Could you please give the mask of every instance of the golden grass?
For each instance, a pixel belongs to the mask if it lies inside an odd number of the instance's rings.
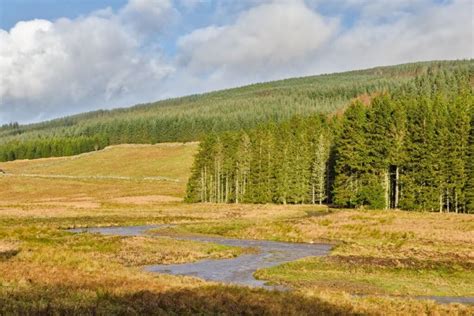
[[[361,211],[347,210],[345,211],[337,211],[323,218],[317,218],[294,221],[295,228],[300,230],[307,240],[316,240],[320,239],[341,240],[345,242],[335,249],[334,254],[387,257],[394,258],[409,258],[463,261],[474,263],[474,219],[471,215],[459,214],[446,214],[397,211]]]
[[[197,151],[198,143],[164,143],[155,145],[122,145],[110,146],[103,150],[69,157],[49,158],[30,160],[22,160],[0,163],[0,168],[8,173],[14,174],[53,175],[84,176],[143,177],[160,177],[171,180],[176,180],[186,183],[193,160],[193,156]]]
[[[202,243],[184,240],[180,241],[168,238],[132,237],[122,239],[120,250],[112,256],[116,257],[123,265],[135,266],[157,264],[167,264],[191,262],[204,259],[232,258],[251,251],[239,248],[222,246],[216,244]]]
[[[20,248],[18,243],[4,240],[0,240],[0,261],[9,259],[13,257],[19,253],[20,252]]]
[[[101,314],[160,314],[168,313],[300,315],[320,313],[333,314],[433,314],[472,315],[474,311],[472,307],[455,304],[442,305],[431,302],[373,296],[355,297],[350,294],[415,294],[466,295],[472,292],[472,276],[474,219],[467,215],[382,211],[334,210],[316,206],[187,204],[178,201],[183,195],[196,144],[166,144],[168,145],[118,146],[99,152],[71,157],[0,163],[0,168],[11,173],[80,176],[104,175],[133,177],[133,179],[53,178],[15,176],[0,176],[0,314],[30,313]],[[152,224],[177,223],[176,232],[208,233],[235,237],[306,242],[330,242],[336,246],[329,258],[307,259],[276,268],[259,271],[256,275],[293,287],[296,291],[279,293],[225,286],[192,278],[145,273],[139,266],[148,264],[185,262],[208,258],[228,258],[250,250],[164,238],[103,236],[96,234],[70,234],[62,229],[71,227]],[[160,177],[179,181],[146,180],[145,177]],[[454,288],[458,280],[464,280],[460,287]]]

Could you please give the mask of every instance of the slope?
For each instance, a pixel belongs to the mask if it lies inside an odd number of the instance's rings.
[[[0,163],[0,168],[4,173],[0,172],[0,209],[28,210],[37,209],[54,212],[63,210],[80,208],[95,209],[101,205],[119,202],[125,202],[133,204],[142,204],[180,200],[184,194],[194,154],[197,149],[197,143],[169,143],[154,145],[122,145],[108,147],[104,150],[69,157],[47,158],[32,160],[22,160]]]

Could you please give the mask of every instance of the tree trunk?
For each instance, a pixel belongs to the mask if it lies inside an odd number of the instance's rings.
[[[216,182],[216,187],[217,203],[220,203],[220,179],[220,164],[218,161],[217,165]]]
[[[243,198],[245,198],[247,183],[247,176],[248,175],[244,174],[243,179],[243,183],[242,194]]]
[[[395,195],[394,200],[395,198],[394,204],[394,208],[396,209],[398,208],[399,198],[399,168],[400,167],[396,166],[395,175]]]
[[[207,202],[208,197],[207,196],[207,186],[208,188],[207,181],[207,168],[205,165],[204,170],[204,202]]]
[[[205,181],[204,176],[204,169],[201,169],[201,187],[200,202],[205,202],[204,199],[204,189],[205,191],[204,185]]]
[[[225,203],[228,203],[229,190],[229,186],[228,175],[226,175],[225,190]]]
[[[443,196],[441,193],[439,196],[439,212],[442,213],[443,209]]]
[[[449,195],[449,191],[450,190],[446,189],[446,209],[449,214],[450,210],[450,204]]]
[[[455,207],[455,212],[458,213],[458,201],[457,194],[457,190],[454,191]]]
[[[329,177],[330,177],[329,163],[326,163],[325,166],[325,179],[326,191],[324,191],[328,194],[327,197],[327,203],[332,203],[331,198],[332,200],[332,197],[330,191],[330,181]]]
[[[325,193],[324,190],[325,181],[324,176],[325,176],[324,172],[325,166],[322,166],[324,167],[320,170],[319,187],[319,205],[322,205],[322,201]]]
[[[238,171],[236,171],[235,176],[235,203],[238,204],[239,202],[239,176]]]
[[[389,174],[389,170],[385,170],[384,175],[384,179],[385,199],[385,209],[391,208],[390,207],[390,187]]]

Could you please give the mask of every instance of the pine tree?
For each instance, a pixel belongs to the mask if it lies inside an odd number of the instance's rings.
[[[431,99],[426,96],[422,96],[419,98],[409,98],[406,103],[407,109],[407,138],[405,144],[405,155],[406,159],[403,163],[403,171],[401,175],[401,194],[400,207],[407,209],[436,210],[439,206],[439,191],[436,176],[436,170],[438,169],[439,161],[436,156],[435,137],[436,123],[432,109],[433,105]]]
[[[292,159],[291,155],[294,154],[289,150],[294,146],[291,127],[288,121],[279,125],[278,129],[275,131],[276,135],[275,140],[275,148],[274,163],[277,167],[274,171],[274,182],[275,184],[273,188],[273,202],[287,204],[290,200],[291,191],[290,190],[292,185],[291,180],[291,174],[294,167],[292,164]]]
[[[464,96],[460,96],[450,101],[448,105],[449,114],[447,124],[449,132],[447,139],[445,159],[446,186],[447,192],[446,194],[447,198],[446,207],[451,210],[457,213],[464,208],[465,200],[464,187],[465,189],[467,178],[467,168],[466,164],[468,160],[468,152],[470,128],[470,122],[468,96],[467,94]],[[447,201],[451,201],[450,205]]]
[[[367,158],[368,149],[367,151],[365,134],[366,114],[366,110],[362,102],[356,101],[348,108],[344,114],[341,132],[336,142],[336,167],[335,165],[336,176],[334,186],[334,199],[336,204],[350,207],[359,206],[359,191],[361,188],[362,177],[366,170]]]
[[[307,129],[305,121],[300,118],[302,117],[296,116],[290,122],[290,142],[289,146],[290,170],[290,198],[292,203],[304,203],[309,201],[308,189],[310,177],[310,164],[309,149],[307,137]]]
[[[391,94],[383,94],[374,98],[368,107],[357,101],[350,105],[342,117],[334,116],[329,119],[323,116],[296,117],[284,123],[261,125],[249,132],[229,133],[208,136],[201,144],[188,185],[188,201],[275,203],[318,203],[327,202],[349,207],[392,208],[415,209],[437,211],[474,212],[473,96],[466,71],[453,74],[432,67],[429,76],[423,76]],[[97,142],[96,138],[80,137],[73,142],[69,139],[60,139],[49,148],[41,141],[19,144],[17,149],[1,152],[1,157],[42,155],[44,151],[61,154],[68,144],[74,152],[92,148]]]
[[[234,180],[235,182],[234,188],[235,192],[234,195],[234,199],[235,203],[245,202],[245,197],[247,189],[249,179],[250,171],[251,143],[249,135],[245,131],[241,131],[237,137],[237,147],[236,151],[235,176]]]
[[[253,171],[250,173],[248,189],[246,193],[245,199],[254,203],[267,203],[272,201],[273,195],[273,189],[274,183],[273,179],[274,175],[273,163],[273,159],[275,151],[274,142],[274,132],[275,127],[272,123],[265,126],[261,126],[254,131],[251,136],[252,144],[252,155],[250,163],[250,169]]]
[[[199,144],[198,152],[195,157],[193,166],[190,177],[187,184],[187,191],[185,200],[188,202],[210,202],[211,179],[213,162],[212,161],[212,154],[214,150],[215,140],[215,135],[211,134]]]
[[[470,102],[470,133],[468,145],[468,158],[466,166],[467,172],[467,181],[465,189],[466,208],[469,213],[474,213],[474,112],[473,99],[471,95]]]
[[[377,192],[383,192],[378,196],[373,193],[372,200],[378,200],[377,205],[372,205],[373,207],[389,209],[394,202],[391,199],[391,170],[392,164],[396,159],[399,130],[401,123],[397,122],[396,109],[392,100],[387,96],[381,96],[374,99],[368,112],[367,135],[367,145],[370,165],[368,172],[373,182],[372,186],[375,187]],[[383,200],[383,204],[379,202]]]
[[[308,136],[309,146],[310,180],[310,200],[312,204],[321,204],[328,199],[328,190],[329,162],[331,146],[331,140],[326,123],[326,119],[319,116],[313,118],[309,118]]]

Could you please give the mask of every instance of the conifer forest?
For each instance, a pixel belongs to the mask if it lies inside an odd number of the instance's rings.
[[[429,68],[427,72],[392,90],[364,95],[354,99],[345,110],[329,115],[321,114],[306,116],[296,116],[286,122],[262,124],[255,128],[241,131],[210,134],[200,145],[187,191],[187,200],[192,202],[330,204],[335,206],[382,209],[397,208],[411,210],[424,210],[444,212],[474,212],[474,100],[472,90],[473,70],[472,66],[455,69],[441,69]]]

